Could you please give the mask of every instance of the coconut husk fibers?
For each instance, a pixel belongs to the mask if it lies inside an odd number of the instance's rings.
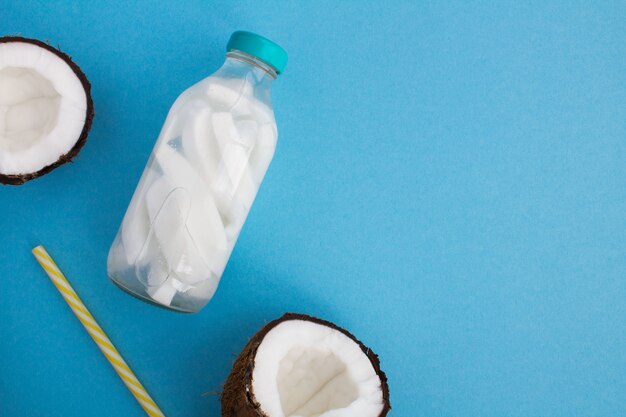
[[[0,44],[15,42],[30,43],[47,50],[53,53],[59,57],[69,66],[79,79],[84,89],[87,99],[87,104],[86,117],[80,137],[71,149],[65,154],[59,157],[57,161],[33,173],[14,174],[8,175],[0,173],[0,183],[12,185],[19,185],[48,173],[60,166],[72,160],[79,152],[86,142],[88,134],[91,128],[94,115],[94,107],[91,92],[91,84],[83,72],[70,56],[46,43],[39,40],[15,36],[0,37]]]
[[[267,324],[251,338],[235,361],[230,374],[225,384],[221,398],[222,410],[222,417],[269,417],[261,410],[261,406],[255,397],[252,382],[256,353],[259,346],[268,332],[282,322],[293,320],[301,320],[313,322],[339,331],[347,336],[355,342],[369,359],[376,373],[380,377],[384,406],[378,417],[385,417],[391,409],[389,398],[389,390],[386,376],[380,367],[380,362],[376,354],[346,330],[330,322],[303,314],[287,313],[281,317]]]

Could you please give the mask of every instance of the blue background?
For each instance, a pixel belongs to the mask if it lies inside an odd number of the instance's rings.
[[[220,390],[236,354],[259,327],[287,311],[307,312],[336,322],[352,331],[380,355],[389,379],[394,416],[626,416],[626,6],[624,2],[531,2],[421,4],[405,2],[157,2],[1,1],[0,33],[48,39],[72,55],[92,81],[96,119],[87,144],[75,162],[21,187],[0,187],[0,416],[142,416],[141,410],[30,255],[30,247],[43,242],[101,324],[169,417],[219,415],[219,397],[206,393]],[[277,153],[215,297],[201,313],[189,316],[157,309],[127,296],[107,281],[105,266],[107,252],[171,103],[181,91],[219,68],[230,32],[241,28],[256,31],[278,41],[291,55],[286,71],[274,86],[274,100],[280,133]]]

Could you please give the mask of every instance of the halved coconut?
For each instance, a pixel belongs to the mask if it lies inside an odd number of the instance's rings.
[[[0,183],[18,185],[47,173],[72,159],[85,143],[94,115],[90,84],[84,74],[68,55],[39,40],[17,37],[0,37]]]
[[[300,314],[288,313],[264,326],[247,344],[235,362],[225,385],[221,400],[223,417],[385,417],[390,409],[388,386],[385,374],[381,371],[378,357],[347,331],[327,321]]]

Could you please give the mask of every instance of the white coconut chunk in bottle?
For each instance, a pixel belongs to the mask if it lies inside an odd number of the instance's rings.
[[[211,272],[195,247],[187,230],[186,221],[189,215],[190,207],[189,195],[180,188],[172,188],[166,177],[160,177],[150,188],[146,194],[147,205],[151,224],[151,237],[155,238],[157,243],[157,254],[142,252],[143,256],[150,257],[150,265],[143,281],[147,287],[148,294],[156,301],[168,306],[175,294],[179,291],[185,292],[191,288],[188,277],[210,276]],[[144,263],[140,257],[139,262]]]
[[[157,149],[156,159],[172,189],[179,188],[188,193],[191,199],[188,226],[196,242],[208,251],[212,249],[222,250],[227,246],[223,232],[223,225],[208,184],[203,180],[201,176],[181,154],[168,146]]]
[[[156,287],[150,287],[147,291],[151,298],[160,304],[165,305],[170,305],[174,297],[178,292],[176,288],[171,284],[171,279],[164,281],[164,283]]]
[[[226,110],[230,111],[234,107],[239,105],[247,108],[250,104],[249,99],[253,94],[253,86],[247,78],[232,78],[210,77],[206,89],[206,96],[216,110]]]
[[[260,181],[256,181],[250,170],[250,156],[254,151],[259,137],[259,127],[256,121],[248,119],[234,121],[236,132],[234,137],[235,143],[224,142],[222,158],[221,175],[215,180],[214,187],[216,194],[216,201],[224,219],[228,236],[233,237],[232,228],[239,229],[243,223],[258,190]],[[227,166],[237,166],[237,171],[229,170]]]
[[[257,193],[259,185],[248,168],[244,173],[235,191],[233,196],[226,201],[220,202],[218,204],[224,204],[226,214],[224,217],[225,228],[228,241],[234,243],[248,214]]]
[[[171,303],[178,291],[173,284],[174,277],[173,279],[165,263],[155,262],[149,266],[148,272],[147,270],[148,281],[152,283],[147,289],[147,292],[153,300],[162,305],[171,305]]]
[[[268,167],[274,155],[277,141],[277,134],[276,125],[273,123],[267,123],[260,126],[258,130],[257,142],[256,142],[255,147],[251,153],[249,160],[250,169],[258,183],[261,183]]]
[[[247,166],[249,155],[253,145],[250,138],[241,137],[236,126],[231,113],[223,112],[213,114],[212,118],[215,135],[219,144],[221,151],[221,165],[213,184],[214,187],[218,193],[224,194],[232,196]]]
[[[176,266],[179,261],[181,251],[184,249],[181,245],[183,230],[185,226],[185,222],[189,214],[190,199],[188,194],[183,190],[179,188],[173,188],[167,178],[163,176],[154,182],[147,192],[145,198],[149,216],[150,227],[158,243],[159,248],[170,269]],[[159,283],[147,283],[151,286]]]
[[[188,229],[188,221],[192,211],[191,207],[193,203],[189,194],[181,188],[174,188],[166,177],[161,177],[147,192],[146,197],[152,230],[157,240],[159,249],[168,266],[168,270],[180,280],[188,284],[192,284],[196,281],[206,277],[211,273],[203,256],[199,251]],[[159,283],[147,282],[151,286],[161,284]]]
[[[142,249],[145,245],[150,231],[150,220],[145,198],[132,199],[122,222],[121,231],[121,236],[128,264],[131,265],[135,264],[138,260],[139,255]],[[148,169],[142,176],[135,194],[143,195],[161,175],[153,169]]]
[[[203,178],[208,184],[216,173],[219,165],[220,157],[220,152],[219,145],[215,139],[212,124],[212,113],[211,109],[205,107],[191,114],[189,120],[182,133],[182,145],[185,155],[194,169],[200,173]]]
[[[84,75],[68,56],[46,44],[32,39],[4,37],[0,39],[0,182],[11,184],[20,184],[37,177],[68,161],[77,154],[85,140],[93,117],[93,107],[90,94],[90,86]]]

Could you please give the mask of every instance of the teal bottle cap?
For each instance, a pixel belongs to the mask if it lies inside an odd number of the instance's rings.
[[[268,64],[274,68],[279,75],[287,64],[287,52],[277,44],[266,38],[251,32],[243,31],[236,31],[231,36],[227,46],[227,51],[236,50],[249,54]]]

